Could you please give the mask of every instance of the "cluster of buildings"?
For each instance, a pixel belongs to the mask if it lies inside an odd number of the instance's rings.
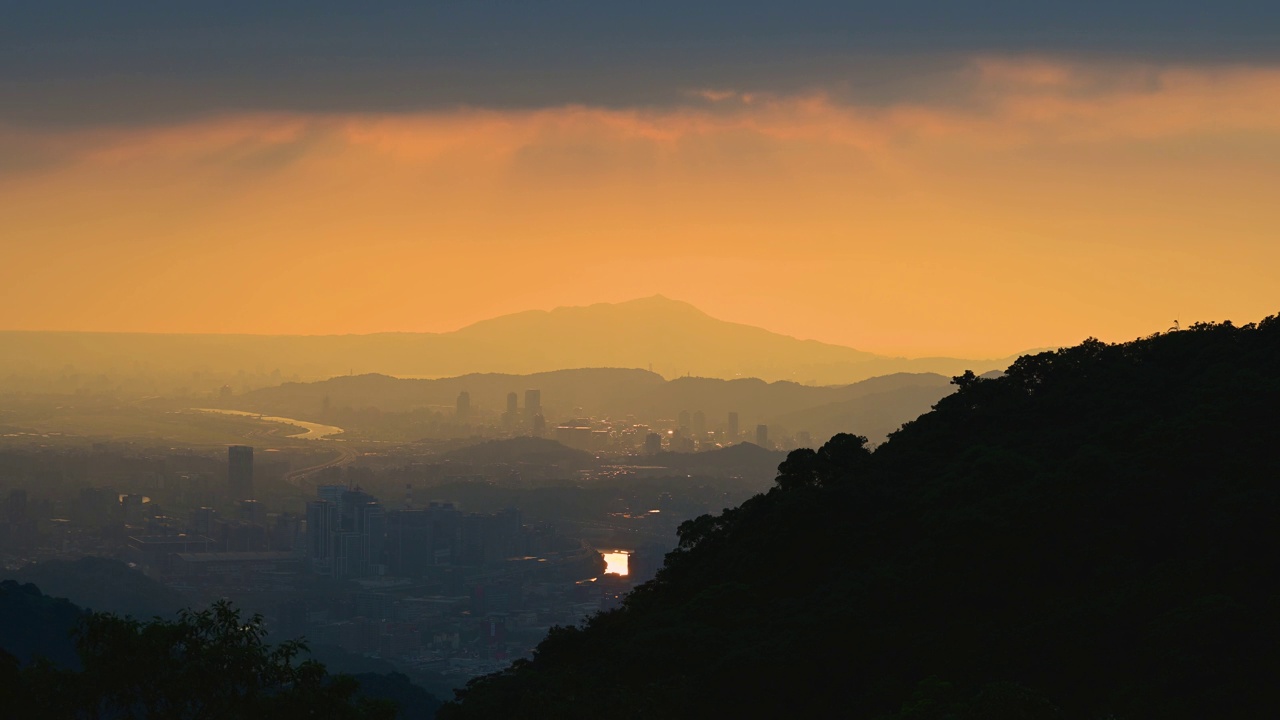
[[[0,454],[0,474],[43,489],[32,503],[23,488],[13,488],[0,503],[0,551],[12,550],[4,562],[14,566],[40,559],[97,555],[118,557],[186,595],[195,606],[226,597],[248,611],[263,613],[283,637],[306,636],[312,645],[337,645],[349,651],[394,660],[400,667],[452,677],[458,683],[528,654],[551,626],[573,624],[599,611],[617,607],[630,587],[657,572],[679,518],[666,494],[655,509],[620,507],[599,517],[532,524],[515,508],[477,514],[450,502],[413,503],[410,487],[393,509],[356,484],[321,484],[301,512],[268,511],[290,466],[280,455],[238,445],[229,447],[224,459],[200,454],[134,453],[112,448],[31,454]],[[666,449],[681,428],[673,426],[661,435],[635,422],[603,423],[587,419],[560,427],[587,427],[587,444],[657,436],[659,449]],[[607,572],[601,552],[591,545],[630,548],[630,572],[622,576]],[[532,392],[521,409],[513,396],[515,425],[539,427],[542,416],[539,392]],[[690,434],[698,422],[689,414]],[[460,413],[470,400],[459,398]]]
[[[675,419],[659,420],[649,424],[637,423],[633,416],[622,420],[604,420],[587,417],[572,418],[549,426],[545,418],[540,389],[529,389],[524,392],[524,407],[520,406],[518,392],[509,392],[506,398],[506,409],[501,415],[501,431],[508,434],[520,434],[551,438],[568,447],[590,452],[606,452],[655,454],[663,451],[692,453],[738,443],[744,440],[738,412],[727,412],[726,423],[714,430],[709,428],[706,414],[701,410],[681,410]],[[459,426],[468,427],[474,418],[470,392],[463,391],[457,396],[454,419]],[[759,424],[750,438],[756,444],[767,449],[776,449],[780,444],[771,440],[768,425]],[[799,432],[792,438],[784,438],[781,447],[808,447],[811,441],[807,432]]]
[[[726,431],[707,431],[705,413],[682,411],[676,420],[660,420],[650,424],[637,423],[632,416],[620,421],[577,418],[557,425],[554,429],[554,439],[566,446],[590,452],[605,452],[653,455],[663,452],[693,453],[715,449],[742,442],[743,438],[739,430],[737,413],[730,413]],[[773,450],[776,444],[771,442],[767,425],[757,425],[754,439],[755,444]]]
[[[606,574],[602,553],[588,543],[559,534],[549,525],[527,524],[516,508],[490,513],[465,512],[452,502],[429,502],[416,508],[408,491],[402,506],[390,510],[375,496],[354,485],[320,485],[302,514],[265,512],[260,502],[249,497],[231,502],[230,508],[194,507],[179,528],[170,521],[129,526],[120,557],[199,603],[224,596],[265,615],[282,637],[305,636],[311,645],[336,645],[349,652],[392,660],[405,669],[433,673],[460,684],[474,675],[499,669],[515,658],[528,655],[551,626],[577,623],[594,613],[617,606],[636,580],[651,576],[660,565],[664,547],[638,553],[628,577]],[[236,445],[228,450],[226,495],[253,495],[253,449]],[[96,491],[92,495],[104,511],[118,512],[123,502]]]
[[[519,511],[512,509],[493,514],[463,513],[450,502],[430,502],[426,508],[385,511],[376,498],[356,488],[330,485],[318,487],[318,499],[307,503],[306,555],[311,573],[336,579],[348,579],[389,575],[418,578],[426,576],[438,568],[487,565],[524,552],[530,547]]]
[[[525,390],[523,411],[519,405],[519,395],[514,391],[507,394],[505,409],[501,416],[501,428],[507,432],[523,431],[538,437],[544,436],[546,432],[546,424],[541,403],[541,391],[537,389]],[[455,421],[460,425],[466,426],[472,421],[472,409],[470,393],[462,390],[457,397],[455,411]]]
[[[546,525],[527,525],[516,508],[490,513],[464,512],[451,502],[429,502],[423,507],[411,507],[411,494],[406,493],[406,508],[386,510],[375,497],[358,488],[330,485],[317,487],[317,498],[306,504],[305,556],[299,569],[317,587],[308,597],[276,610],[286,634],[305,635],[312,644],[337,645],[350,652],[390,659],[409,669],[438,673],[459,684],[474,675],[499,670],[515,658],[527,656],[552,626],[577,623],[597,612],[617,606],[642,572],[651,577],[661,562],[662,548],[643,554],[628,577],[606,574],[602,554],[586,542],[562,536]],[[351,588],[343,594],[331,590],[340,587]]]

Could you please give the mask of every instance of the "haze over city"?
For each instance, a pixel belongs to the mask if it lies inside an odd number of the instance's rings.
[[[210,4],[0,0],[0,715],[7,717],[663,718],[846,717],[880,720],[1266,717],[1280,664],[1279,487],[1280,406],[1280,4],[1257,2],[703,2],[222,2]]]

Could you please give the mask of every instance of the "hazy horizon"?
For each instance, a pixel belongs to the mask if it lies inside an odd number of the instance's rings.
[[[466,330],[489,322],[533,314],[550,315],[557,312],[600,307],[626,306],[654,300],[661,300],[691,307],[703,315],[712,316],[678,298],[656,295],[632,298],[616,302],[597,302],[575,305],[562,305],[546,308],[531,308],[497,316],[484,318],[455,327],[439,330],[386,330],[367,332],[333,333],[317,332],[312,333],[215,331],[211,332],[126,330],[73,328],[24,329],[0,328],[0,333],[94,334],[113,335],[148,335],[153,336],[174,335],[246,337],[307,337],[316,338],[339,337],[357,337],[375,335],[445,335]],[[814,342],[871,353],[885,357],[921,358],[944,357],[945,353],[930,353],[915,355],[900,354],[871,347],[848,345],[810,337],[801,337],[744,322],[713,318],[721,321],[758,329],[802,342]],[[1021,348],[1011,351],[972,357],[967,359],[984,360],[1004,358],[1052,348],[1046,344]]]

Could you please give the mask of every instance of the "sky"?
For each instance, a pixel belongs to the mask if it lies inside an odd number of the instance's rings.
[[[1119,342],[1198,320],[1254,321],[1280,311],[1280,6],[1274,3],[1126,2],[673,3],[503,2],[268,3],[0,2],[0,329],[313,334],[451,330],[498,314],[660,295],[688,301],[716,317],[877,353],[990,357],[1095,337]]]

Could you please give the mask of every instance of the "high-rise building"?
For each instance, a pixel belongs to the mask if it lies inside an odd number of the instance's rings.
[[[763,448],[769,449],[768,430],[768,425],[761,424],[756,426],[756,444]]]
[[[678,414],[677,426],[682,435],[686,435],[690,434],[691,416],[688,410],[681,410]]]
[[[323,575],[331,575],[333,571],[333,560],[335,552],[335,537],[340,530],[338,508],[337,504],[323,499],[309,502],[306,506],[306,534],[307,556],[311,563],[313,572]]]
[[[738,442],[740,434],[739,423],[739,416],[737,412],[730,412],[728,415],[728,436],[727,438],[729,442]]]
[[[264,506],[256,500],[242,500],[237,503],[239,511],[239,519],[254,524],[261,524],[265,523],[266,517],[266,511]]]
[[[542,413],[540,398],[540,390],[536,389],[529,389],[525,391],[525,413],[527,424],[531,426],[535,416]]]
[[[706,428],[706,415],[700,410],[694,412],[692,416],[691,427],[692,434],[697,440],[701,441],[705,440]]]
[[[459,556],[454,560],[456,564],[475,566],[490,564],[520,554],[520,547],[522,516],[518,510],[512,508],[489,514],[470,513],[461,517],[459,537]]]
[[[586,451],[591,450],[592,434],[593,430],[590,419],[576,419],[558,425],[555,429],[555,440],[568,447]]]
[[[340,505],[343,495],[347,490],[346,485],[321,485],[316,487],[317,495],[319,499],[328,501],[336,505]]]
[[[238,500],[253,499],[253,448],[249,446],[232,445],[228,449],[228,493],[231,500]]]
[[[189,530],[190,534],[205,536],[211,535],[214,521],[217,517],[217,512],[213,508],[205,507],[201,507],[193,510],[190,515]]]
[[[678,430],[668,436],[668,450],[672,452],[688,453],[692,453],[696,451],[696,444],[693,438],[687,436],[681,431]]]
[[[651,432],[646,435],[644,445],[646,454],[655,455],[661,452],[662,444],[662,439],[660,435],[656,433]]]
[[[427,508],[421,510],[393,511],[387,514],[386,555],[390,573],[402,577],[420,577],[426,573],[428,567],[451,564],[459,544],[460,520],[461,514],[452,503],[431,502]]]
[[[322,486],[318,489],[321,499],[307,503],[307,548],[314,572],[339,579],[354,578],[380,574],[386,535],[386,513],[375,497],[359,490],[348,490],[339,486]],[[328,500],[340,492],[338,502]]]
[[[516,392],[510,392],[507,396],[506,410],[502,416],[502,422],[504,429],[509,431],[514,430],[518,423],[519,416],[518,413],[518,396]]]
[[[346,492],[343,497],[343,514],[342,521],[344,533],[355,533],[354,542],[349,546],[352,550],[347,553],[346,567],[350,577],[362,577],[380,574],[377,567],[382,564],[386,530],[386,512],[376,498],[359,490]]]
[[[467,391],[463,391],[458,394],[456,405],[456,418],[458,422],[464,424],[469,421],[471,409],[470,402],[470,396]]]

